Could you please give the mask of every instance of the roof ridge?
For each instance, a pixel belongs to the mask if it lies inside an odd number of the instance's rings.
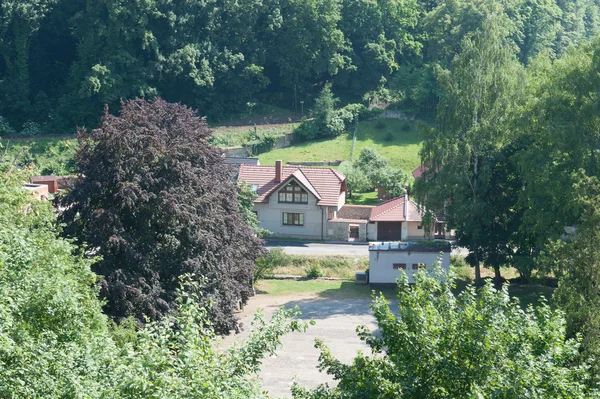
[[[400,203],[396,205],[391,207],[376,215],[376,217],[378,217],[384,215],[388,213],[392,210],[397,209],[395,208],[400,207],[401,204]]]
[[[400,196],[400,197],[393,198],[386,201],[378,205],[374,208],[373,209],[371,213],[370,219],[375,218],[377,218],[388,213],[393,210],[397,208],[402,204],[404,204],[404,196]],[[398,201],[398,204],[382,211],[374,214],[375,210],[380,207],[394,201]]]
[[[387,203],[401,199],[405,198],[403,197],[405,196],[401,196],[393,198],[392,198],[382,202],[383,203],[378,204],[377,207],[384,205]]]
[[[297,170],[293,172],[290,176],[293,176],[295,172],[300,172],[307,182],[311,187],[318,195],[320,198],[317,199],[321,200],[322,198],[322,196],[316,188],[310,181],[307,176],[303,173],[301,169],[297,169]]]

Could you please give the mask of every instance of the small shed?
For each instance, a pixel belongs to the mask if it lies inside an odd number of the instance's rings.
[[[62,177],[56,176],[34,176],[30,178],[30,183],[40,185],[47,185],[49,193],[54,193],[58,192],[59,188],[59,180]]]
[[[421,268],[433,269],[434,264],[439,261],[441,262],[441,268],[448,273],[450,266],[450,258],[451,246],[447,243],[419,243],[397,242],[386,242],[376,245],[369,246],[369,284],[394,284],[396,279],[400,277],[402,272],[406,273],[409,283],[413,283],[413,277],[418,271]]]

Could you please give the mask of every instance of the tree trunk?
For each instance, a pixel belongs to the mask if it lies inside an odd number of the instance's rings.
[[[495,277],[494,278],[494,283],[496,287],[497,288],[501,288],[502,284],[502,278],[500,270],[500,266],[494,266]]]
[[[476,285],[480,285],[481,283],[481,273],[480,264],[478,256],[476,252],[474,252],[475,264],[475,283]]]

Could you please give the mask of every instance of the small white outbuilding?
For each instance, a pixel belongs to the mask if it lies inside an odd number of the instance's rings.
[[[392,242],[385,242],[369,247],[369,284],[394,284],[396,279],[400,277],[402,272],[406,273],[409,283],[413,283],[413,276],[418,272],[419,268],[424,267],[431,270],[437,262],[441,262],[441,268],[448,273],[450,266],[450,256],[451,248],[449,244],[443,243],[436,244],[424,243]]]

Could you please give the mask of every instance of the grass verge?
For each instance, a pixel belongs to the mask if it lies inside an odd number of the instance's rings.
[[[314,256],[292,255],[286,255],[285,264],[277,267],[273,270],[273,274],[293,275],[297,276],[318,277],[333,277],[351,280],[355,279],[355,272],[360,271],[365,271],[369,265],[368,257],[364,256]]]

